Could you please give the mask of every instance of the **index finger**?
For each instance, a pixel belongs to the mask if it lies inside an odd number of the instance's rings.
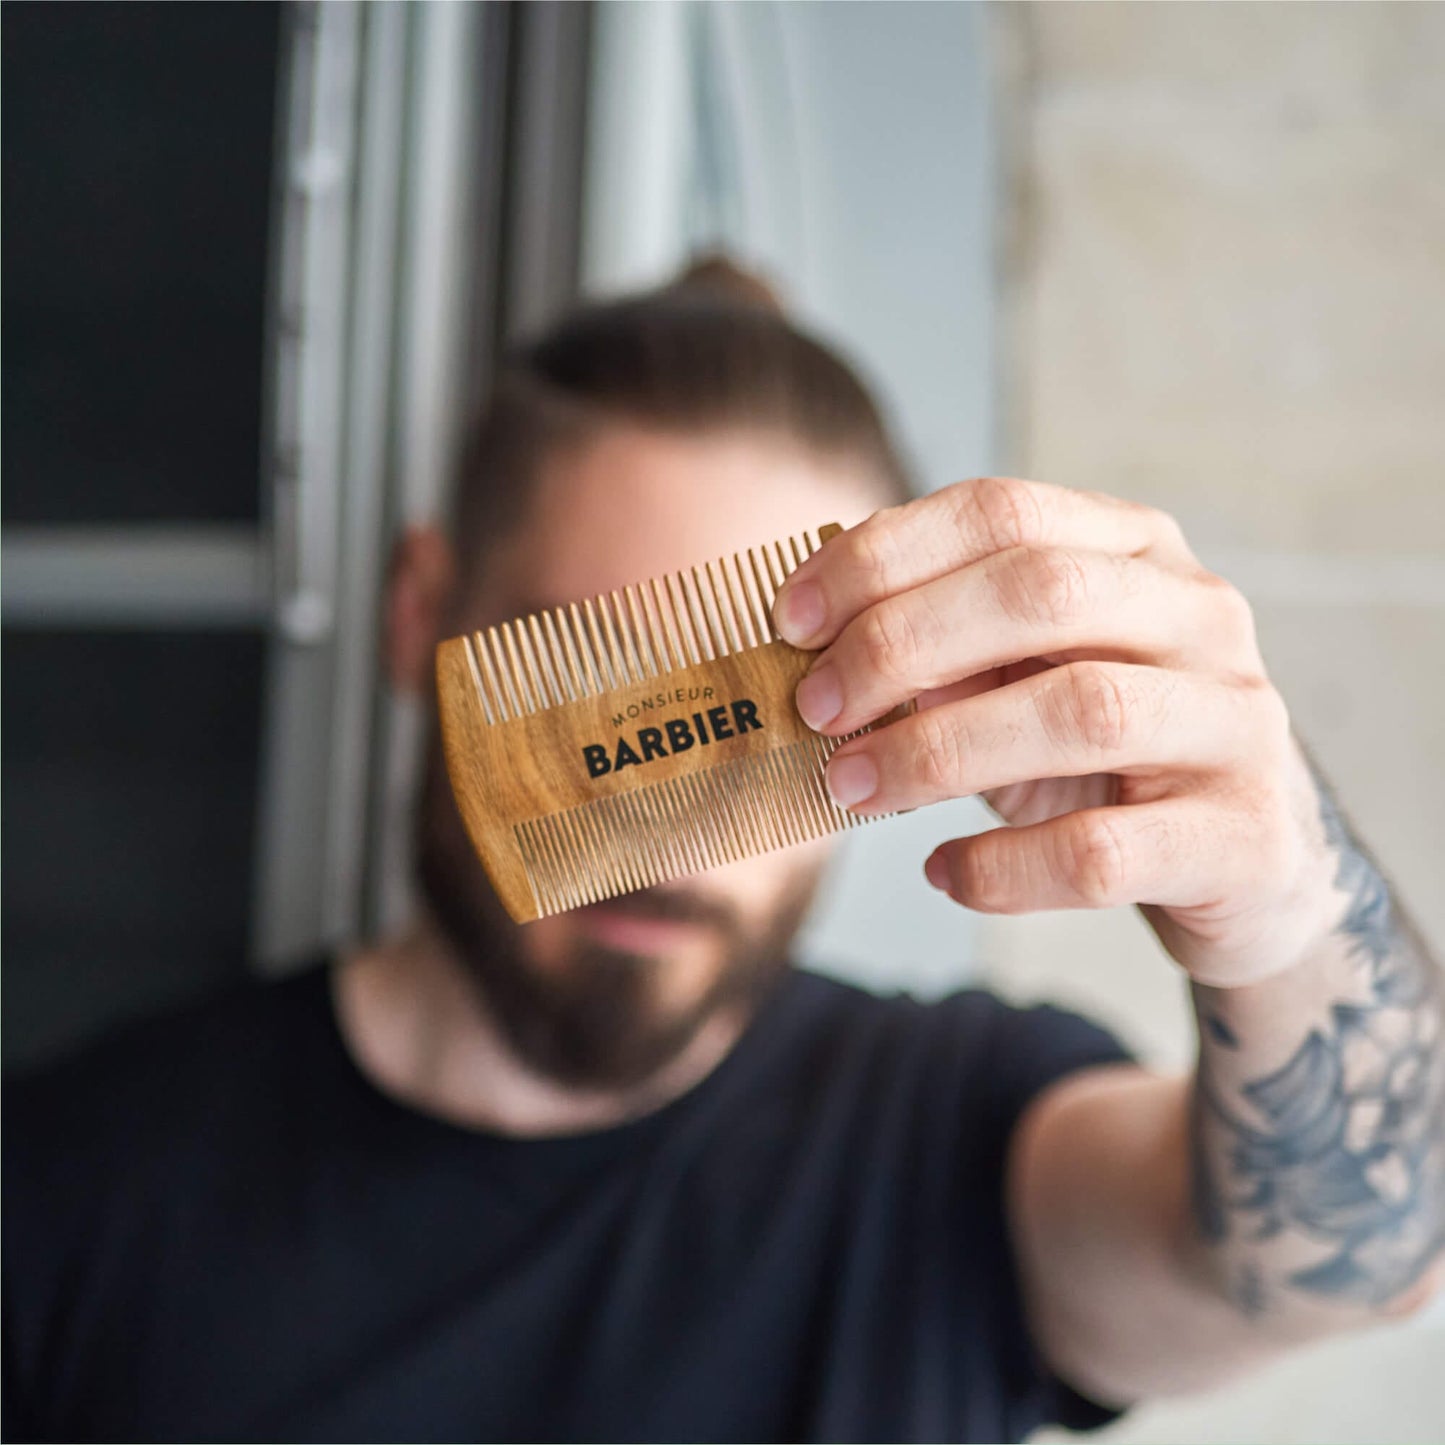
[[[856,614],[885,598],[923,584],[994,553],[1018,547],[1060,546],[1134,555],[1157,549],[1189,557],[1177,524],[1165,514],[1143,505],[1094,493],[1013,478],[987,477],[958,483],[917,500],[877,512],[861,524],[830,540],[785,580],[774,603],[773,616],[780,635],[795,646],[816,649],[829,645]]]

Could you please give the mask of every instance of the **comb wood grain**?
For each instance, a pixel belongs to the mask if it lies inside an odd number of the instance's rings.
[[[823,766],[841,741],[813,733],[797,715],[792,695],[814,656],[779,640],[771,622],[771,606],[783,578],[840,527],[830,526],[808,535],[441,643],[436,655],[443,744],[453,791],[473,844],[509,916],[526,921],[863,822],[832,802],[823,784]]]

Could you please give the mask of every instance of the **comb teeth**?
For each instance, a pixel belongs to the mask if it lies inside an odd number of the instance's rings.
[[[743,757],[702,772],[685,775],[515,824],[513,829],[539,916],[550,915],[776,848],[812,839],[869,821],[836,805],[822,784],[822,765],[842,740],[815,736],[763,753]]]
[[[526,922],[873,821],[834,804],[826,790],[824,765],[846,738],[816,735],[796,712],[795,693],[814,656],[784,642],[772,628],[771,611],[782,582],[841,528],[831,523],[817,531],[444,641],[436,649],[442,739],[458,808],[494,889],[513,920]]]
[[[597,597],[466,635],[467,658],[486,721],[495,724],[622,688],[779,640],[771,618],[772,605],[783,580],[822,544],[818,532],[808,532],[787,542],[757,548]]]

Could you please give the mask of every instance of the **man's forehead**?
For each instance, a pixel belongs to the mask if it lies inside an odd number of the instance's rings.
[[[593,595],[837,521],[851,526],[879,505],[879,487],[845,461],[815,455],[786,439],[762,434],[674,435],[617,428],[583,446],[557,454],[545,469],[526,517],[502,549],[488,591],[520,612]]]

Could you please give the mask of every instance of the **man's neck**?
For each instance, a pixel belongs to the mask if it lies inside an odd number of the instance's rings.
[[[642,1084],[622,1090],[591,1090],[557,1082],[533,1071],[512,1052],[448,942],[433,926],[422,924],[399,936],[345,957],[333,969],[332,990],[338,1025],[354,1062],[378,1089],[410,1107],[460,1125],[523,1137],[538,1137],[600,1130],[655,1110],[699,1083],[732,1048],[743,1028],[739,1020],[719,1017],[708,1022],[680,1055]]]

